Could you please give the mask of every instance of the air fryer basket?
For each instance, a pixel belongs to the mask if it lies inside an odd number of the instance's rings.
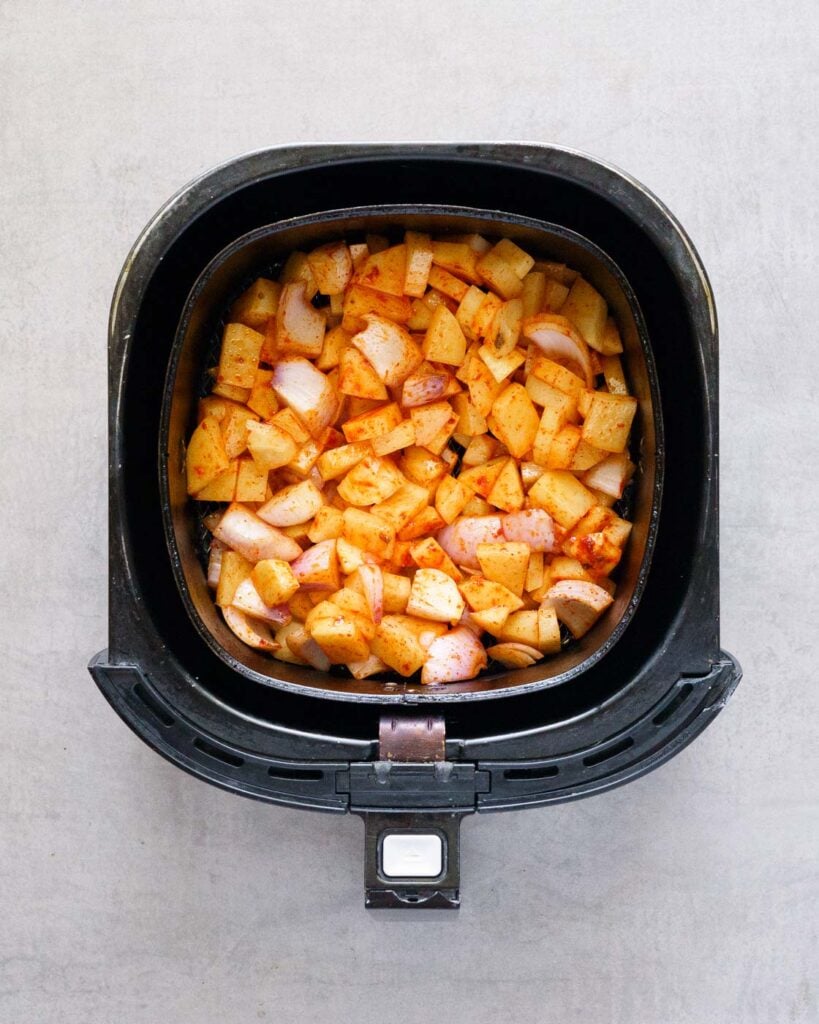
[[[690,242],[668,211],[636,181],[588,157],[551,147],[504,145],[286,147],[253,154],[208,173],[182,190],[148,225],[126,261],[114,297],[109,336],[110,600],[109,645],[90,665],[98,686],[127,724],[160,753],[197,776],[235,792],[276,803],[359,814],[365,819],[367,902],[373,906],[458,906],[457,826],[462,814],[570,800],[626,782],[672,757],[714,718],[740,679],[739,666],[719,648],[716,318],[707,277]],[[300,684],[274,686],[218,653],[193,622],[167,556],[158,461],[165,373],[187,296],[212,259],[247,233],[299,217],[326,222],[328,211],[379,206],[430,217],[430,207],[467,207],[508,223],[519,217],[557,226],[585,237],[620,268],[643,317],[656,369],[653,414],[642,415],[643,439],[666,457],[661,512],[653,480],[645,550],[656,530],[651,568],[640,550],[628,624],[615,644],[603,638],[597,660],[582,652],[576,665],[548,680],[453,690],[442,700],[405,688],[383,694],[321,691],[321,700]],[[387,875],[383,839],[420,832],[441,844],[440,870],[436,876]]]
[[[650,344],[634,294],[619,269],[589,241],[560,227],[517,216],[441,208],[380,208],[321,213],[264,227],[238,239],[212,260],[194,285],[183,312],[169,364],[160,433],[160,483],[166,537],[176,580],[188,613],[202,638],[230,667],[252,680],[315,696],[397,703],[420,698],[429,702],[452,701],[462,694],[492,698],[568,682],[606,654],[619,639],[637,607],[649,569],[660,509],[663,456],[660,404]],[[236,639],[217,612],[196,550],[197,508],[187,497],[184,462],[185,441],[193,430],[199,385],[221,335],[221,324],[231,300],[292,250],[310,248],[332,238],[394,230],[398,227],[441,233],[445,231],[510,236],[536,257],[560,260],[579,270],[605,295],[621,327],[625,351],[623,357],[634,394],[640,399],[632,448],[639,467],[630,490],[634,528],[620,568],[615,602],[584,639],[527,669],[483,675],[477,680],[431,688],[394,676],[387,682],[377,679],[356,680],[283,663],[254,651]]]

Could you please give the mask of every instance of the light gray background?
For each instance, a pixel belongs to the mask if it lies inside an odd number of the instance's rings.
[[[0,2],[0,415],[2,788],[0,1020],[5,1024],[141,1024],[234,1021],[430,1021],[641,1024],[816,1022],[817,1010],[817,524],[817,77],[816,4],[662,3],[244,2],[19,3]],[[466,821],[463,832],[464,905],[459,915],[382,918],[362,909],[360,821],[263,806],[220,792],[172,768],[131,735],[100,698],[84,667],[106,640],[106,316],[115,277],[134,236],[167,196],[200,170],[247,150],[290,141],[393,140],[547,140],[589,151],[632,172],[665,200],[688,228],[713,278],[722,328],[722,643],[742,661],[747,676],[727,710],[697,742],[660,771],[619,791],[572,805]]]

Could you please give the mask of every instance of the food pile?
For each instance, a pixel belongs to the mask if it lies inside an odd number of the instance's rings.
[[[630,396],[620,359],[623,344],[603,297],[567,265],[536,260],[507,237],[494,244],[479,235],[440,238],[407,230],[400,245],[376,235],[359,242],[336,241],[289,256],[278,279],[258,278],[230,309],[211,392],[201,401],[186,457],[188,493],[198,501],[226,504],[204,516],[211,537],[207,577],[228,627],[245,643],[278,659],[326,671],[343,664],[356,679],[416,675],[425,685],[473,679],[490,661],[512,668],[529,666],[561,649],[561,623],[575,639],[584,635],[613,602],[613,579],[632,525],[612,511],[634,471],[627,444],[637,402]]]

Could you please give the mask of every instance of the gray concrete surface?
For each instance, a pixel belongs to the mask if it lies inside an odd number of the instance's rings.
[[[817,1009],[817,605],[819,601],[816,289],[818,8],[806,0],[767,7],[739,3],[328,3],[3,2],[0,33],[0,652],[2,656],[0,1019],[4,1024],[214,1024],[218,1021],[429,1021],[640,1024],[816,1022]],[[730,707],[701,739],[662,770],[617,792],[573,805],[468,821],[464,828],[464,907],[458,916],[385,918],[366,914],[361,903],[360,822],[264,807],[212,789],[164,763],[123,727],[94,689],[84,665],[106,637],[105,326],[112,285],[131,240],[165,197],[201,169],[251,148],[291,141],[497,139],[556,141],[615,161],[652,187],[686,224],[713,278],[722,324],[722,636],[747,675]]]

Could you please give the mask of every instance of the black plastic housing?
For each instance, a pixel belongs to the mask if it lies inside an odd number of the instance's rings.
[[[91,661],[91,671],[102,692],[129,726],[156,750],[193,774],[233,791],[268,801],[340,812],[457,811],[506,809],[578,798],[630,780],[672,757],[713,719],[740,679],[739,666],[719,645],[717,434],[717,329],[713,299],[703,267],[683,230],[659,201],[630,177],[586,156],[551,147],[504,145],[291,146],[252,154],[208,173],[184,188],[148,225],[127,259],[113,300],[109,341],[110,624],[108,649]],[[364,206],[455,206],[553,223],[588,238],[619,266],[642,312],[655,363],[664,432],[665,475],[662,508],[652,512],[656,541],[641,600],[620,640],[579,674],[556,685],[493,696],[456,690],[431,702],[420,692],[401,692],[403,709],[445,718],[447,770],[429,764],[378,772],[378,724],[383,714],[395,711],[395,695],[342,699],[253,684],[212,651],[186,613],[166,551],[157,456],[165,374],[185,300],[205,266],[226,246],[257,227],[295,217]]]

